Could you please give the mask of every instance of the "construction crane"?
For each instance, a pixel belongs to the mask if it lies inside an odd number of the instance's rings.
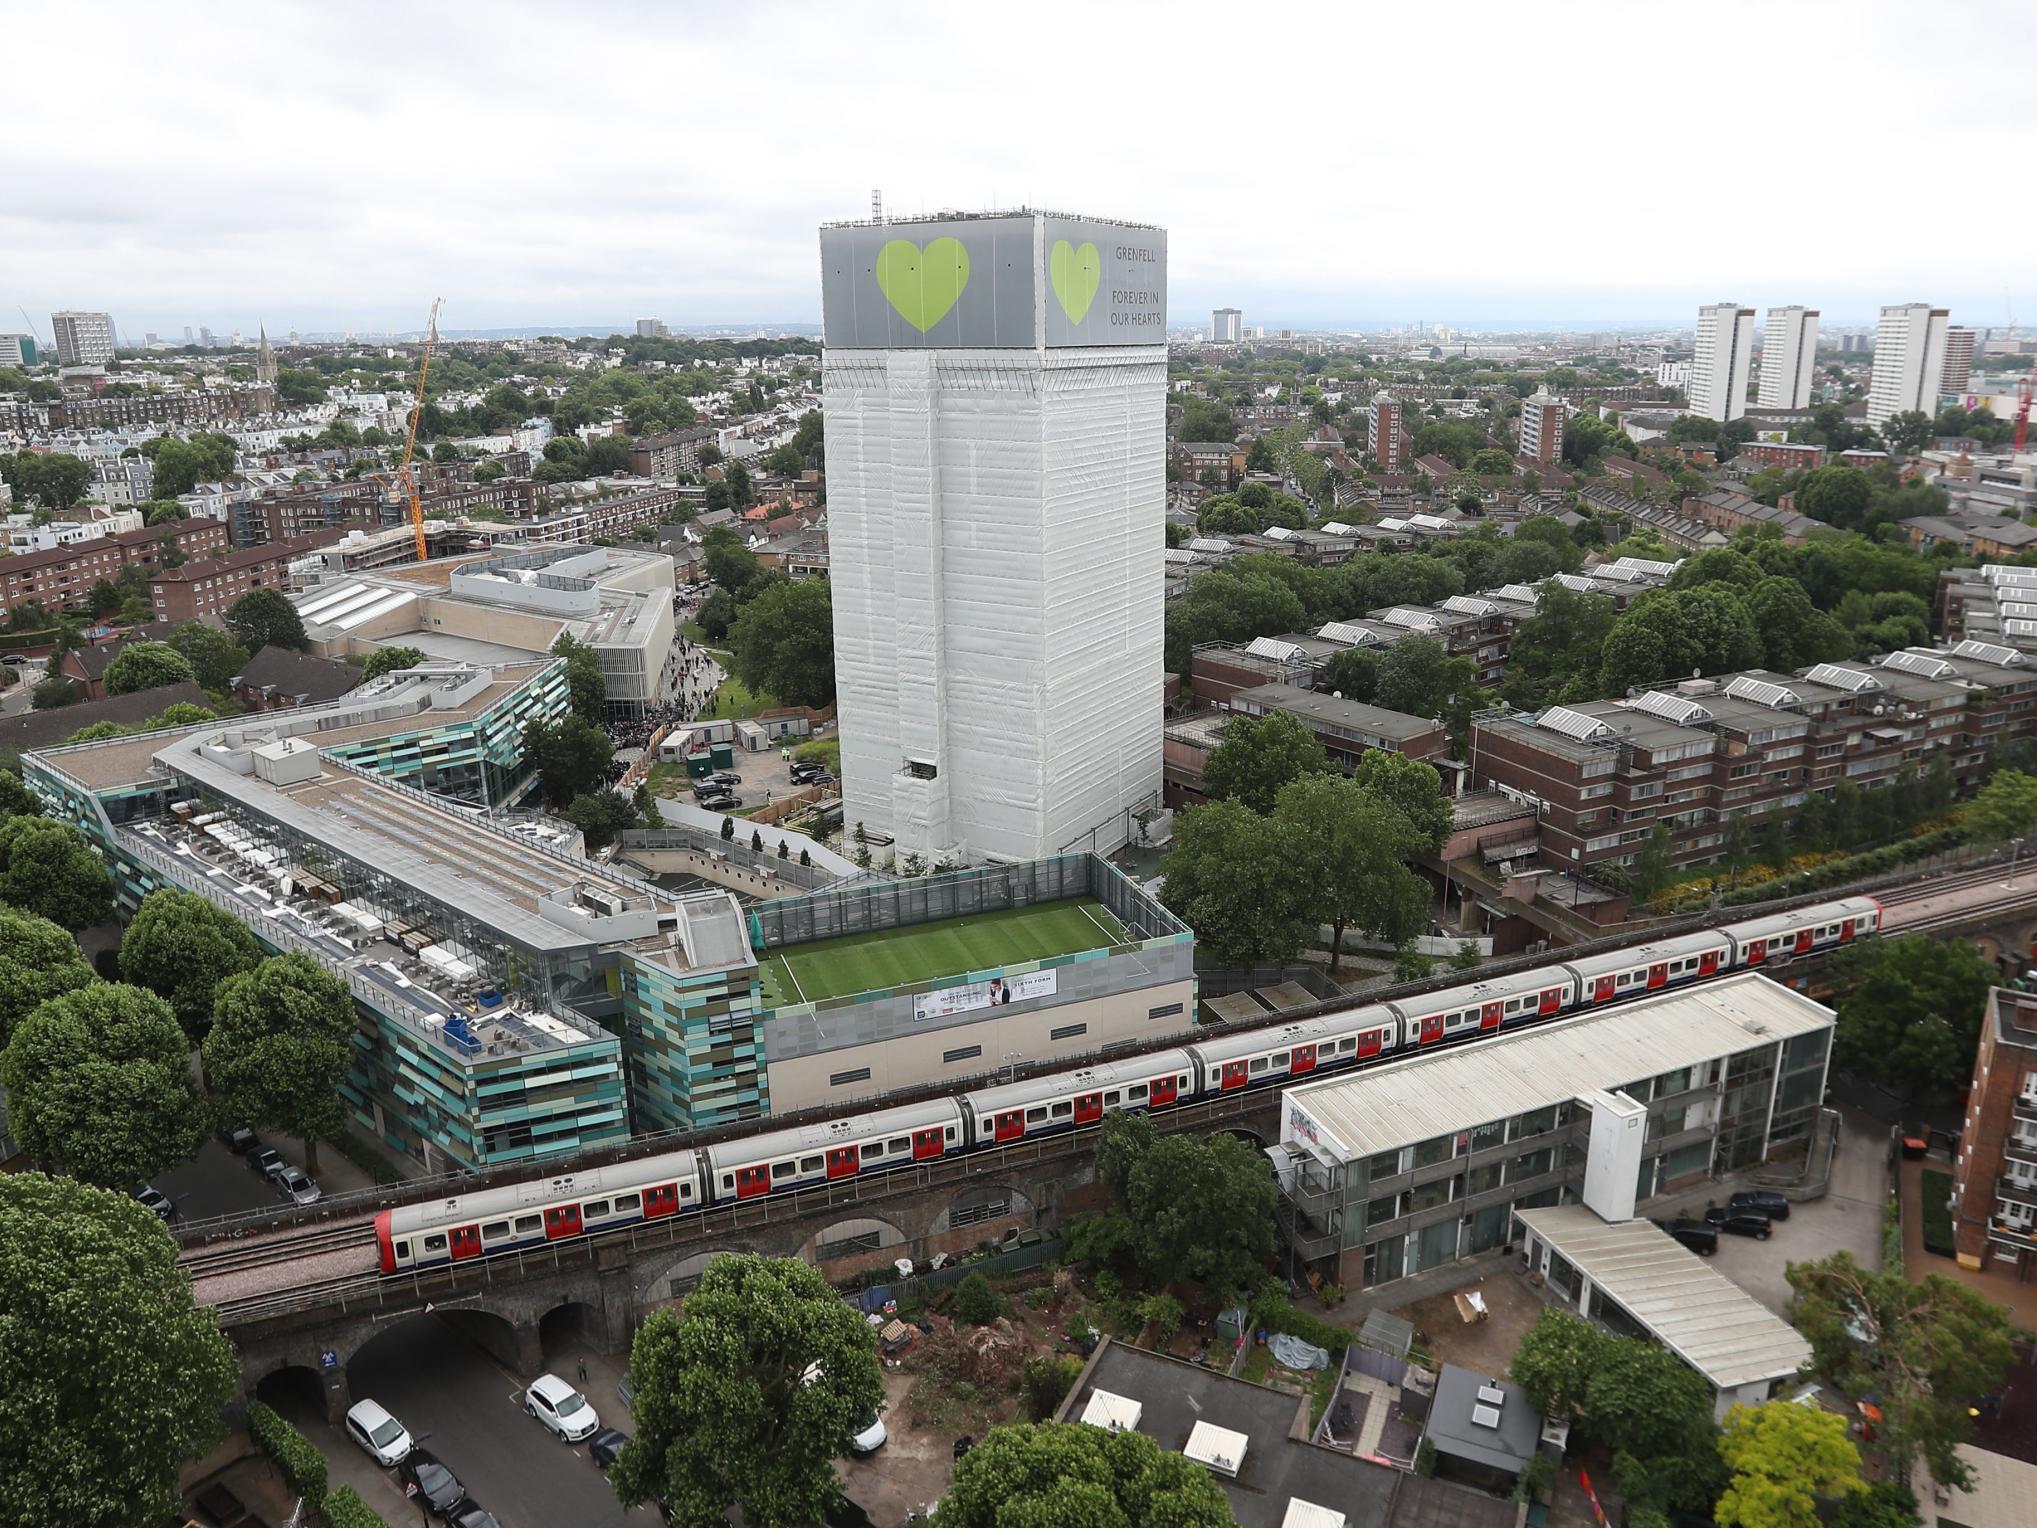
[[[420,494],[412,467],[412,461],[425,402],[427,377],[436,338],[436,317],[444,299],[436,298],[431,306],[404,451],[396,475],[407,493],[417,561],[429,559]]]
[[[2024,375],[2017,385],[2018,405],[2013,440],[2013,456],[2019,456],[2024,452],[2028,438],[2033,391],[2037,391],[2037,372]]]

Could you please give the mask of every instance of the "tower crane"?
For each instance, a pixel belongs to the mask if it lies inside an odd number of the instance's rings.
[[[395,474],[407,494],[417,560],[421,562],[428,559],[427,546],[420,495],[412,465],[413,457],[425,401],[428,371],[436,339],[436,320],[443,298],[435,298],[431,306],[403,456]]]

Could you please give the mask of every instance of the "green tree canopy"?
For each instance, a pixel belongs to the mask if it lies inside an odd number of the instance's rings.
[[[22,1019],[45,1001],[93,984],[98,978],[70,933],[44,917],[0,905],[0,1050],[4,1048]]]
[[[567,683],[573,712],[590,723],[598,725],[601,721],[606,697],[606,681],[601,669],[598,655],[593,647],[562,631],[551,649],[553,655],[565,659]]]
[[[103,673],[103,684],[109,696],[118,696],[175,684],[196,682],[196,673],[191,663],[171,645],[165,642],[148,641],[128,645],[116,656]]]
[[[610,1481],[626,1507],[658,1498],[674,1523],[719,1524],[735,1509],[755,1528],[801,1528],[820,1521],[839,1494],[833,1463],[876,1413],[885,1396],[869,1327],[815,1269],[797,1260],[728,1254],[712,1260],[680,1310],[660,1309],[638,1330],[629,1365],[637,1433],[611,1469]]]
[[[1972,944],[1917,935],[1897,939],[1879,938],[1852,945],[1833,953],[1827,971],[1837,994],[1834,1061],[1850,1070],[1910,1094],[1929,1086],[1956,1087],[1969,1076],[1988,993],[1998,973]]]
[[[750,584],[763,571],[755,555],[745,544],[740,534],[729,525],[721,525],[707,532],[702,543],[702,567],[711,581],[739,599]]]
[[[1731,1477],[1713,1516],[1721,1528],[1820,1528],[1819,1504],[1866,1490],[1860,1474],[1860,1458],[1843,1415],[1778,1400],[1754,1407],[1734,1405],[1725,1419],[1719,1450]]]
[[[1508,1371],[1542,1413],[1574,1420],[1584,1437],[1614,1452],[1627,1452],[1644,1459],[1681,1455],[1710,1448],[1712,1400],[1704,1379],[1655,1342],[1613,1336],[1566,1310],[1545,1309],[1518,1348]]]
[[[1288,825],[1260,815],[1238,799],[1226,799],[1188,810],[1177,819],[1172,849],[1163,862],[1162,903],[1195,928],[1199,950],[1218,965],[1240,966],[1288,960],[1300,951],[1309,929],[1304,919],[1307,890],[1294,874]]]
[[[270,644],[302,652],[309,644],[301,617],[286,595],[275,589],[257,589],[244,596],[231,607],[225,619],[227,632],[252,655]]]
[[[1181,417],[1177,422],[1175,439],[1187,442],[1235,442],[1238,432],[1236,421],[1230,410],[1220,403],[1206,398],[1190,396],[1183,401]]]
[[[385,674],[420,667],[428,661],[422,650],[406,646],[380,647],[368,655],[362,666],[361,677],[364,682],[380,677]],[[561,640],[570,640],[562,634]]]
[[[356,1022],[353,1000],[344,981],[305,955],[294,953],[268,958],[252,969],[229,976],[218,985],[212,1029],[205,1036],[203,1051],[207,1073],[227,1113],[295,1135],[305,1143],[308,1170],[317,1171],[317,1138],[336,1139],[345,1128],[345,1112],[336,1088],[351,1063]]]
[[[636,826],[640,815],[637,807],[630,797],[619,791],[611,789],[577,795],[559,814],[580,830],[589,852],[601,849],[614,840],[618,831]]]
[[[1510,705],[1532,710],[1556,701],[1594,698],[1602,654],[1617,617],[1613,601],[1606,596],[1579,592],[1552,581],[1539,587],[1535,614],[1517,629],[1509,646],[1507,669],[1498,689]]]
[[[1291,871],[1304,888],[1301,903],[1311,922],[1327,922],[1332,930],[1330,971],[1339,971],[1344,931],[1354,927],[1398,948],[1427,928],[1430,897],[1427,883],[1404,864],[1425,847],[1423,832],[1408,819],[1389,792],[1334,773],[1307,774],[1281,788],[1274,816],[1289,830],[1285,839],[1294,858]],[[1414,785],[1404,778],[1392,784]]]
[[[263,957],[253,937],[242,921],[201,896],[175,889],[160,889],[147,896],[124,932],[119,950],[122,979],[167,1000],[193,1044],[203,1039],[212,1022],[217,987],[223,980],[254,968]]]
[[[113,885],[103,862],[75,826],[46,817],[13,817],[0,824],[0,899],[70,929],[84,928],[109,916],[113,906]]]
[[[211,1311],[194,1308],[188,1277],[176,1264],[177,1248],[146,1209],[126,1196],[31,1172],[0,1175],[0,1332],[4,1332],[9,1395],[0,1412],[0,1528],[127,1528],[170,1521],[180,1505],[179,1466],[224,1435],[218,1414],[235,1393],[237,1362]]]
[[[1129,1249],[1147,1279],[1159,1287],[1176,1278],[1189,1278],[1215,1296],[1226,1297],[1257,1287],[1275,1244],[1274,1210],[1277,1190],[1263,1153],[1234,1135],[1159,1134],[1148,1115],[1112,1111],[1106,1116],[1097,1155],[1098,1176],[1110,1186],[1130,1231]]]
[[[42,1165],[99,1186],[124,1190],[193,1153],[203,1141],[208,1117],[187,1063],[188,1041],[166,1003],[142,989],[114,983],[99,983],[51,998],[18,1023],[0,1060],[0,1076],[8,1086],[11,1126],[22,1148]]]
[[[170,436],[158,436],[144,447],[144,452],[153,456],[152,496],[159,499],[173,499],[191,492],[199,482],[221,480],[233,473],[237,462],[237,447],[229,437],[213,432],[199,432],[186,439]]]
[[[1235,1521],[1223,1493],[1206,1469],[1131,1428],[1115,1433],[1078,1423],[1035,1423],[997,1427],[960,1460],[939,1511],[945,1528],[1234,1528]]]
[[[1212,800],[1235,799],[1259,814],[1270,812],[1282,787],[1304,775],[1326,771],[1330,767],[1323,746],[1305,724],[1286,712],[1274,712],[1258,718],[1235,714],[1225,727],[1221,743],[1211,751],[1204,765],[1204,789]]]
[[[830,585],[824,578],[793,582],[774,582],[744,606],[728,633],[735,675],[754,692],[775,696],[784,704],[823,707],[835,699],[834,637]]]
[[[225,691],[233,678],[243,672],[249,659],[249,652],[223,630],[194,619],[182,622],[169,633],[166,641],[191,667],[199,684],[209,691]]]
[[[1370,703],[1376,692],[1379,662],[1376,655],[1361,648],[1353,647],[1335,653],[1323,664],[1318,689],[1359,703]]]
[[[546,800],[555,807],[562,807],[578,796],[595,790],[613,759],[613,744],[607,735],[576,713],[554,722],[533,721],[526,727],[523,740],[525,761],[540,774]]]
[[[1375,748],[1362,754],[1352,777],[1358,785],[1377,794],[1396,808],[1414,829],[1419,850],[1438,855],[1454,828],[1454,811],[1443,790],[1441,776],[1432,764]]]
[[[2002,769],[1996,771],[1963,810],[1961,820],[1977,839],[1994,840],[2028,837],[2037,824],[2037,776],[2013,770]]]
[[[13,489],[17,500],[36,499],[44,509],[57,510],[68,508],[86,496],[93,481],[90,462],[69,453],[23,451],[12,455],[0,451],[0,475]]]

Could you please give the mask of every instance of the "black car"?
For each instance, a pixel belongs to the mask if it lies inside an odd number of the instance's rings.
[[[615,1428],[604,1427],[592,1435],[588,1442],[590,1454],[597,1466],[605,1470],[613,1463],[623,1448],[630,1441],[628,1435]]]
[[[1742,1190],[1730,1194],[1728,1204],[1732,1209],[1757,1212],[1766,1216],[1771,1220],[1787,1220],[1790,1216],[1791,1208],[1790,1201],[1780,1192],[1773,1190]]]
[[[222,1123],[216,1131],[216,1138],[236,1155],[244,1155],[262,1144],[254,1130],[244,1124]]]
[[[451,1528],[502,1528],[499,1520],[483,1506],[468,1497],[445,1518]]]
[[[703,809],[713,811],[727,811],[737,808],[742,804],[740,798],[727,792],[723,792],[698,798],[697,804]]]
[[[742,776],[732,771],[718,771],[709,774],[706,778],[709,783],[726,787],[732,786],[742,783]]]
[[[244,1159],[250,1171],[261,1177],[267,1178],[278,1172],[286,1165],[284,1160],[273,1147],[259,1146],[249,1152]]]
[[[466,1500],[466,1492],[459,1480],[436,1456],[422,1448],[414,1448],[397,1467],[407,1498],[421,1499],[428,1511],[451,1523],[453,1510]]]
[[[1684,1218],[1680,1218],[1663,1223],[1663,1229],[1685,1247],[1703,1256],[1710,1256],[1716,1252],[1719,1232],[1715,1227],[1702,1221]]]
[[[1767,1216],[1756,1211],[1726,1206],[1715,1206],[1707,1210],[1705,1220],[1707,1224],[1721,1231],[1766,1240],[1772,1235],[1772,1224]]]

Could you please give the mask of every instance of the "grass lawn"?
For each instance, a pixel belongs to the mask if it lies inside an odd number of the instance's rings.
[[[1122,926],[1101,904],[1089,899],[1069,900],[802,944],[765,955],[759,968],[766,1005],[823,1001],[837,997],[987,969],[1126,941]]]
[[[779,702],[767,693],[751,691],[732,674],[727,674],[722,681],[715,706],[702,714],[702,719],[740,719],[753,718],[768,709],[776,708]]]
[[[1948,1257],[1956,1255],[1951,1212],[1947,1201],[1953,1190],[1952,1174],[1926,1169],[1921,1175],[1920,1195],[1922,1220],[1922,1242],[1926,1251]]]
[[[646,777],[646,782],[652,796],[685,800],[690,793],[692,782],[684,763],[661,761],[652,765]]]

